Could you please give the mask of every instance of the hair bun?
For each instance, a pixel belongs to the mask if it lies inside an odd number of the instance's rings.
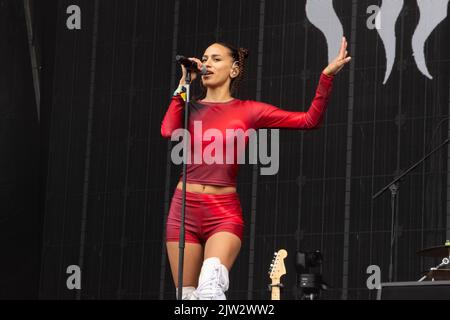
[[[239,48],[239,50],[244,58],[245,60],[249,55],[249,50],[245,48]]]

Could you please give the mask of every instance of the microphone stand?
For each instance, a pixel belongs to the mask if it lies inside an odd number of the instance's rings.
[[[391,234],[390,251],[389,274],[389,282],[392,282],[392,279],[394,271],[393,257],[394,255],[394,246],[396,246],[396,243],[398,224],[397,210],[398,206],[398,198],[397,194],[400,180],[408,174],[433,154],[439,150],[448,143],[449,143],[450,139],[447,139],[441,144],[404,172],[383,188],[372,197],[373,201],[388,189],[390,189],[391,193]],[[396,254],[397,257],[397,251]]]
[[[182,300],[183,278],[184,253],[185,245],[185,213],[186,191],[186,183],[187,165],[188,155],[190,155],[188,142],[187,139],[189,109],[190,95],[190,91],[191,77],[190,70],[187,70],[186,74],[186,78],[184,87],[186,88],[186,96],[184,112],[184,132],[183,141],[184,145],[183,160],[183,167],[182,196],[181,225],[180,226],[179,248],[178,271],[178,291],[177,300]]]

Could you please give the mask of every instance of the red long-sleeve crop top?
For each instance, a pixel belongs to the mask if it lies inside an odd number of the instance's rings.
[[[283,110],[272,105],[256,101],[235,99],[224,103],[214,103],[198,101],[190,101],[188,128],[191,137],[190,146],[191,150],[190,161],[187,166],[187,182],[200,184],[224,186],[236,186],[238,168],[235,138],[230,142],[234,149],[234,161],[225,161],[226,145],[230,144],[226,131],[228,129],[234,130],[241,129],[245,132],[249,129],[272,128],[311,129],[316,128],[321,122],[332,90],[333,76],[328,76],[322,73],[318,85],[315,96],[307,112],[295,112]],[[164,138],[170,138],[175,130],[183,128],[185,103],[179,94],[173,97],[161,125],[161,133]],[[212,163],[203,160],[199,163],[194,160],[194,153],[202,152],[218,137],[213,137],[203,134],[209,129],[216,129],[209,132],[221,133],[223,138],[223,162]],[[202,147],[194,149],[195,142]],[[245,136],[246,145],[249,139]],[[182,171],[179,179],[182,180]]]

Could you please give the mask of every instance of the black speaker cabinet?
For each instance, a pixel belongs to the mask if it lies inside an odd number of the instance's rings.
[[[425,281],[421,282],[401,282],[381,283],[381,287],[378,291],[377,300],[450,300],[450,281]]]

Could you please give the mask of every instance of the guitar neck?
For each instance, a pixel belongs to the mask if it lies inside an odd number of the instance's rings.
[[[274,257],[272,261],[271,268],[269,272],[270,278],[272,280],[271,287],[271,300],[280,300],[280,289],[282,286],[280,282],[280,277],[286,274],[286,269],[284,264],[284,260],[287,255],[287,251],[284,249],[282,249],[277,252],[275,252]]]
[[[279,282],[276,283],[275,281],[272,282],[271,293],[271,300],[280,300],[280,287],[278,286]]]

